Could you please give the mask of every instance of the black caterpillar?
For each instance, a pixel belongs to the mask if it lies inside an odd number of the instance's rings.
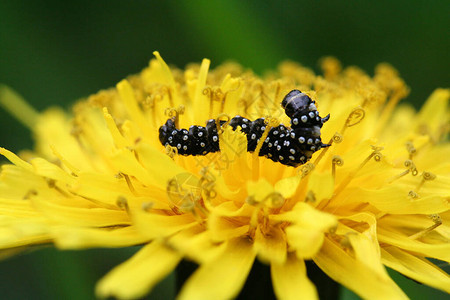
[[[322,143],[320,130],[324,123],[329,120],[330,114],[321,119],[314,103],[310,97],[298,90],[291,90],[284,98],[281,104],[286,114],[291,120],[291,128],[281,125],[271,128],[259,152],[259,156],[264,156],[275,162],[294,167],[306,163],[315,151],[331,145]],[[209,153],[220,151],[216,120],[212,119],[208,120],[205,127],[201,126],[190,126],[189,131],[185,129],[177,129],[175,125],[175,118],[169,118],[166,123],[159,128],[159,139],[162,145],[176,147],[180,155],[205,155]],[[242,132],[246,134],[248,143],[247,152],[254,152],[260,139],[266,128],[265,119],[261,118],[252,121],[240,116],[234,116],[228,124],[235,130],[239,125]],[[220,121],[221,126],[226,121]]]

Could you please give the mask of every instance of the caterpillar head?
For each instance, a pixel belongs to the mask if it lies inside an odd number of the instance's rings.
[[[301,111],[309,111],[310,109],[310,104],[314,105],[314,103],[311,99],[310,97],[298,90],[292,90],[286,95],[282,101],[281,105],[285,110],[286,115],[290,118],[294,117],[294,115]]]

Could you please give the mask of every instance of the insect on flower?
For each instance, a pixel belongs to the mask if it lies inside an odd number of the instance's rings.
[[[258,148],[258,155],[267,157],[273,161],[286,165],[296,167],[307,162],[314,152],[331,145],[322,143],[320,130],[324,123],[329,120],[330,114],[323,118],[320,117],[314,101],[307,95],[298,90],[291,90],[284,98],[281,104],[290,120],[291,128],[281,124],[275,127],[267,126],[269,122],[264,118],[259,118],[253,121],[238,115],[234,117],[228,122],[222,120],[218,122],[213,119],[208,120],[205,127],[201,126],[190,126],[189,130],[185,129],[177,129],[175,123],[175,117],[170,118],[159,129],[159,140],[165,146],[175,147],[180,155],[203,155],[220,151],[217,124],[221,127],[229,125],[235,130],[239,128],[247,136],[247,152],[255,152]]]

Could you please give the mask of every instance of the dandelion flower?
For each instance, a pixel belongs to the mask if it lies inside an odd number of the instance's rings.
[[[168,67],[156,51],[155,57],[142,72],[119,82],[115,88],[104,90],[77,103],[70,114],[56,108],[38,114],[28,107],[13,93],[2,87],[3,103],[31,128],[36,138],[36,149],[17,155],[3,148],[1,152],[12,164],[3,164],[0,181],[0,247],[6,251],[52,242],[59,249],[79,249],[93,247],[121,247],[143,245],[137,254],[111,271],[97,285],[96,294],[100,297],[134,298],[143,296],[185,258],[199,265],[178,294],[179,299],[228,299],[238,296],[255,260],[269,265],[275,294],[279,299],[318,298],[317,289],[307,277],[305,262],[311,260],[331,278],[367,299],[399,299],[407,297],[386,272],[386,266],[427,285],[450,293],[450,276],[432,262],[450,262],[450,197],[449,90],[437,89],[418,113],[408,105],[397,104],[409,93],[406,85],[390,65],[378,65],[372,78],[356,67],[342,68],[337,60],[328,57],[322,61],[323,77],[293,62],[282,63],[277,71],[261,78],[235,64],[225,64],[209,72],[209,60],[182,70]],[[218,136],[220,151],[203,155],[180,155],[176,148],[160,145],[158,130],[170,117],[176,120],[178,128],[204,124],[207,119],[225,120],[237,115],[253,120],[264,116],[267,127],[290,123],[279,103],[293,89],[299,89],[314,100],[321,115],[330,114],[331,118],[321,129],[322,141],[331,145],[315,152],[309,162],[294,168],[247,151],[247,139],[241,130],[220,125]]]

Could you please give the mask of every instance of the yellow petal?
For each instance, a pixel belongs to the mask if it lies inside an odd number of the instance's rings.
[[[450,276],[445,272],[429,261],[425,258],[414,255],[395,247],[386,247],[381,249],[381,257],[383,264],[411,278],[420,282],[438,289],[440,289],[450,293]]]
[[[151,178],[153,183],[157,186],[161,186],[166,187],[169,180],[174,177],[181,174],[186,174],[192,176],[191,174],[181,167],[174,162],[170,157],[154,147],[144,143],[140,143],[142,144],[137,145],[136,150],[139,156],[139,161],[146,170]]]
[[[388,230],[403,233],[408,236],[420,233],[425,231],[432,226],[434,226],[437,224],[427,215],[388,215],[381,218],[378,222],[379,226]],[[444,242],[448,242],[450,239],[450,224],[448,224],[448,218],[446,218],[445,213],[441,215],[443,223],[441,224],[431,232],[427,234],[422,236],[421,239],[431,238],[432,239],[437,239]]]
[[[120,96],[124,104],[131,119],[135,121],[138,125],[141,131],[147,136],[151,136],[153,134],[149,130],[150,126],[141,110],[138,105],[134,92],[133,88],[127,80],[122,80],[116,86]]]
[[[51,232],[55,245],[61,249],[81,249],[97,247],[126,247],[145,243],[149,240],[137,232],[135,228],[130,226],[122,228],[114,229],[103,228],[103,229],[84,228],[69,226],[60,226],[52,228]]]
[[[308,278],[306,274],[306,269],[304,261],[299,259],[292,253],[290,253],[286,262],[282,264],[271,263],[271,273],[274,291],[278,299],[282,300],[311,299],[318,299],[317,291],[313,283]]]
[[[142,234],[149,238],[156,238],[164,236],[169,236],[182,230],[187,229],[198,224],[192,214],[188,213],[179,215],[162,215],[141,210],[135,210],[132,215],[133,223]]]
[[[349,231],[349,233],[345,236],[348,238],[356,260],[357,260],[366,266],[371,269],[371,272],[375,272],[381,277],[388,277],[388,275],[381,263],[379,246],[376,238],[376,234],[371,234],[366,231],[362,233]]]
[[[281,221],[288,221],[296,224],[303,227],[308,228],[314,229],[320,231],[326,231],[336,226],[337,224],[337,218],[331,214],[317,210],[310,205],[303,202],[298,202],[292,210],[287,212],[276,215],[271,215],[270,219]]]
[[[378,237],[379,241],[385,243],[393,245],[403,249],[415,252],[420,253],[424,256],[429,257],[435,258],[449,262],[450,260],[450,243],[440,244],[429,244],[421,242],[417,240],[411,239],[401,234],[380,227],[378,230]]]
[[[287,255],[287,251],[286,238],[284,232],[278,227],[273,226],[269,232],[262,232],[262,229],[258,226],[255,233],[253,250],[257,253],[259,259],[264,262],[270,263],[283,264],[286,260]]]
[[[51,237],[49,233],[50,222],[42,216],[29,216],[25,218],[21,218],[2,215],[0,218],[0,248],[11,248],[37,244],[48,243],[51,241]]]
[[[103,298],[110,297],[114,297],[122,299],[134,299],[142,297],[150,291],[156,283],[157,283],[167,275],[174,269],[181,259],[180,255],[158,242],[154,242],[145,246],[129,260],[115,268],[99,281],[96,288],[96,292],[97,296]]]
[[[234,190],[228,185],[227,185],[223,176],[216,177],[215,188],[218,194],[224,198],[229,199],[233,199],[237,198],[238,195],[241,190],[242,189],[238,188]]]
[[[218,300],[222,299],[227,300],[236,297],[243,286],[256,256],[252,250],[252,244],[246,239],[237,238],[228,242],[225,251],[215,260],[201,265],[187,281],[183,287],[179,295],[179,300],[207,300],[214,299]]]
[[[77,170],[92,171],[95,167],[98,170],[103,170],[104,168],[103,162],[97,162],[90,157],[90,154],[82,144],[82,140],[79,134],[70,134],[73,127],[73,123],[66,113],[61,109],[51,108],[41,114],[39,120],[34,129],[36,136],[36,149],[44,157],[51,159],[56,159],[54,152],[58,152],[58,157],[64,157],[64,162],[68,162],[72,166],[76,166]]]
[[[227,159],[234,162],[237,158],[243,154],[246,154],[247,150],[247,139],[244,133],[240,131],[234,131],[231,126],[227,126],[223,132],[223,133],[219,135],[219,143],[220,147],[221,155],[224,155]],[[235,166],[235,164],[232,164],[232,167]],[[238,167],[244,167],[243,165]]]
[[[300,202],[296,204],[292,210],[281,214],[270,216],[270,219],[278,221],[287,221],[293,223],[285,229],[285,230],[288,243],[292,250],[296,250],[299,257],[306,258],[311,258],[321,248],[324,237],[324,233],[337,226],[337,219],[333,215],[317,210],[304,202]]]
[[[90,173],[81,172],[76,179],[76,182],[70,191],[89,199],[94,199],[113,206],[113,207],[117,207],[117,199],[120,197],[127,197],[132,195],[124,178],[118,178],[115,176],[110,174]]]
[[[334,280],[340,283],[356,293],[364,299],[407,299],[407,297],[393,281],[388,277],[381,276],[377,273],[373,272],[363,264],[353,258],[347,253],[333,242],[326,238],[321,250],[313,259],[316,264],[330,277]]]
[[[3,84],[0,84],[0,105],[21,122],[30,129],[33,130],[37,122],[39,115],[37,111],[32,107],[15,91],[9,87]]]
[[[447,124],[448,120],[448,107],[450,96],[450,89],[436,89],[430,96],[426,102],[421,109],[419,113],[416,118],[416,124],[418,124],[418,127],[424,124],[431,129],[432,132],[434,132],[441,126]]]
[[[377,190],[372,190],[360,188],[356,188],[352,197],[358,200],[370,203],[378,209],[387,213],[396,214],[429,214],[438,213],[446,211],[450,208],[450,204],[444,197],[437,195],[426,196],[415,198],[408,196],[408,191],[397,186],[392,186]]]
[[[300,181],[300,176],[294,176],[290,177],[284,178],[276,182],[276,183],[274,187],[276,191],[280,193],[285,199],[292,197],[295,193],[297,189],[298,185]]]
[[[308,190],[313,193],[318,205],[321,201],[326,199],[330,199],[332,197],[334,189],[334,180],[331,174],[314,172],[309,176],[308,186]]]
[[[111,163],[113,164],[116,170],[116,173],[123,173],[132,176],[136,177],[139,181],[146,185],[153,185],[157,184],[156,174],[152,174],[137,161],[136,157],[133,152],[127,149],[119,149],[112,154],[110,158]]]
[[[41,176],[63,182],[67,184],[71,185],[75,182],[75,178],[70,175],[54,164],[51,163],[44,159],[40,158],[35,158],[31,160],[31,164],[33,165],[36,175],[37,174]]]
[[[232,238],[241,236],[247,233],[249,229],[249,225],[245,224],[240,224],[236,222],[229,218],[221,216],[217,214],[211,214],[208,219],[208,229],[210,230],[213,241],[223,241],[228,240]]]
[[[1,180],[0,185],[0,195],[6,198],[10,199],[23,200],[27,199],[30,194],[30,190],[34,192],[39,190],[48,188],[48,185],[45,179],[33,173],[15,165],[7,164],[1,166],[1,171],[0,176]]]
[[[356,258],[370,267],[377,269],[380,267],[380,261],[379,259],[380,255],[379,244],[377,236],[377,218],[371,213],[363,212],[340,218],[341,219],[351,220],[360,224],[365,223],[370,227],[361,233],[340,223],[335,233],[341,235],[345,235],[354,248]],[[372,259],[366,259],[370,257]]]
[[[288,242],[290,247],[297,252],[297,256],[303,258],[308,259],[314,256],[320,249],[323,243],[324,237],[324,232],[319,231],[299,226],[291,225],[285,229]]]
[[[5,215],[11,217],[25,218],[27,217],[40,216],[39,212],[34,209],[30,201],[23,200],[21,201],[13,200],[4,198],[0,198],[0,215]]]
[[[88,226],[99,227],[121,225],[126,225],[130,224],[130,219],[126,212],[122,210],[114,210],[97,207],[73,207],[59,204],[58,198],[53,195],[49,195],[48,197],[52,197],[53,202],[50,202],[47,196],[42,194],[42,193],[32,197],[32,202],[35,208],[51,220],[53,220],[62,224],[81,226]]]
[[[202,120],[206,121],[209,117],[210,109],[210,101],[203,92],[204,87],[205,88],[208,71],[210,64],[210,60],[206,59],[203,59],[199,70],[198,79],[196,79],[196,85],[194,97],[192,101],[194,111],[194,115],[197,120]]]
[[[247,184],[247,192],[250,197],[253,197],[254,201],[259,202],[260,202],[268,196],[274,192],[274,188],[268,181],[263,178],[256,182],[254,181],[248,181]]]
[[[163,59],[158,51],[154,51],[153,54],[156,58],[158,62],[161,69],[161,75],[156,77],[157,80],[161,80],[164,83],[169,85],[173,93],[177,94],[178,93],[178,89],[176,87],[176,83],[171,71],[169,67]],[[178,107],[179,103],[174,103],[176,107],[177,105]],[[150,81],[157,81],[154,79]]]
[[[205,231],[203,226],[197,225],[199,226],[192,227],[179,232],[169,238],[168,243],[188,258],[193,260],[201,264],[208,262],[217,258],[226,248],[226,243],[218,243],[213,241],[210,231]]]
[[[211,208],[211,211],[215,214],[220,216],[237,217],[235,216],[244,217],[250,217],[256,208],[246,203],[239,207],[235,205],[234,201],[227,201]]]
[[[11,152],[5,149],[0,147],[0,154],[4,156],[12,163],[17,166],[25,169],[29,171],[31,171],[33,170],[32,166],[28,163],[19,158],[18,156]]]
[[[122,135],[117,127],[117,126],[113,118],[109,113],[107,108],[105,106],[103,109],[103,113],[106,124],[111,134],[111,136],[117,148],[123,148],[131,146],[131,145]]]

